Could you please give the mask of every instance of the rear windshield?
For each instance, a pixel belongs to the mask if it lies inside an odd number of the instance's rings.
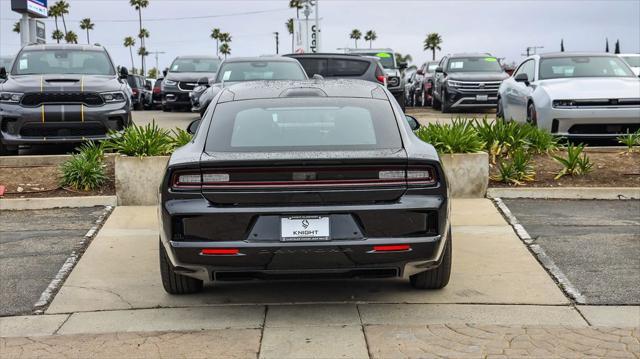
[[[359,53],[355,52],[351,54],[354,54],[364,56],[371,56],[379,58],[380,61],[382,65],[385,69],[395,69],[396,67],[394,56],[394,54],[389,52],[365,52]]]
[[[105,51],[59,50],[30,50],[21,52],[14,64],[12,73],[13,75],[48,74],[70,74],[93,75],[115,75],[115,70]]]
[[[452,58],[449,60],[447,72],[501,72],[503,71],[497,59],[498,58],[488,56],[486,57],[466,57]]]
[[[172,64],[170,68],[170,72],[198,72],[215,73],[220,65],[221,60],[217,59],[201,58],[177,58]]]
[[[540,79],[570,78],[575,77],[634,77],[633,73],[621,59],[615,56],[574,56],[572,57],[544,58],[540,61],[539,76]]]
[[[310,150],[363,150],[397,148],[402,147],[396,120],[388,101],[369,99],[341,98],[323,98],[286,98],[237,101],[219,104],[215,108],[206,146],[207,152],[240,152]]]
[[[308,79],[299,64],[292,62],[256,61],[250,62],[233,62],[223,64],[217,76],[216,82],[229,81],[236,82],[262,80],[303,80]]]
[[[356,59],[338,59],[316,58],[298,58],[308,76],[311,77],[316,74],[326,77],[358,77],[364,75],[370,66],[370,62]]]

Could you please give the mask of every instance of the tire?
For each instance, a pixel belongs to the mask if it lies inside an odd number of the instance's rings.
[[[503,120],[505,120],[504,114],[504,110],[501,102],[501,98],[499,97],[498,96],[497,103],[496,114],[496,118],[500,118]]]
[[[529,102],[527,108],[527,117],[526,119],[527,123],[531,124],[532,126],[537,127],[537,112],[535,106],[533,102]]]
[[[433,269],[410,276],[410,282],[413,287],[419,289],[440,289],[445,287],[448,283],[450,278],[452,259],[452,243],[451,230],[448,231],[448,240],[444,249],[443,258],[439,266]]]
[[[169,260],[161,240],[159,243],[159,260],[162,283],[164,288],[167,293],[180,295],[183,294],[191,294],[201,292],[203,289],[203,281],[175,273],[174,269]]]
[[[163,112],[171,112],[171,108],[167,106],[163,105],[161,105],[161,108]]]
[[[9,156],[18,155],[18,148],[17,146],[13,147],[10,147],[1,142],[1,139],[0,141],[0,156]]]
[[[441,102],[435,97],[435,93],[432,93],[432,97],[431,106],[433,109],[438,110],[441,108]]]
[[[443,89],[441,96],[441,111],[444,113],[450,113],[451,111],[451,107],[446,96],[446,93]]]

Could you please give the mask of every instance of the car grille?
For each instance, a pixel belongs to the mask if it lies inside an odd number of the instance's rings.
[[[105,104],[102,98],[98,93],[78,92],[43,92],[41,93],[28,93],[24,95],[21,101],[21,105],[31,107],[38,106],[44,104],[83,104],[89,106],[99,106]]]
[[[103,124],[95,122],[67,122],[63,123],[47,123],[43,124],[39,123],[28,123],[21,127],[20,132],[20,136],[28,138],[34,138],[47,137],[51,138],[60,137],[103,136],[107,134],[108,130]]]
[[[482,82],[454,81],[456,84],[455,88],[459,91],[463,93],[486,93],[488,94],[493,93],[497,93],[501,83],[501,81]]]
[[[183,91],[192,91],[197,85],[197,83],[195,82],[185,82],[181,81],[179,82],[178,83],[178,88]]]

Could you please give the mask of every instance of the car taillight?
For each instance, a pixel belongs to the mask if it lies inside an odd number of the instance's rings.
[[[192,189],[201,188],[202,184],[202,177],[200,173],[190,172],[178,172],[173,174],[171,184],[172,189]]]
[[[434,168],[430,167],[420,167],[410,168],[405,171],[379,171],[379,178],[382,180],[399,179],[397,180],[404,179],[408,184],[423,185],[432,185],[436,183],[436,178]]]
[[[132,90],[133,95],[137,95],[138,93],[138,89],[134,88]]]
[[[154,87],[153,89],[153,93],[156,94],[160,94],[161,92],[161,91],[160,87]]]
[[[378,67],[377,66],[375,74],[377,81],[386,86],[387,84],[387,77],[383,70],[382,70]]]

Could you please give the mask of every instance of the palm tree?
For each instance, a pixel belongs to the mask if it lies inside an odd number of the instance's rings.
[[[565,51],[563,39],[561,39],[560,50],[562,52],[564,52]]]
[[[293,18],[289,18],[285,24],[287,28],[287,30],[291,37],[291,51],[293,54],[294,50],[294,20]]]
[[[354,39],[355,44],[355,48],[357,48],[357,42],[360,38],[361,40],[362,35],[361,31],[357,29],[353,29],[349,35],[351,39]]]
[[[65,35],[65,37],[64,37],[66,42],[69,43],[77,44],[78,42],[78,37],[76,33],[72,31],[68,31]]]
[[[442,38],[438,33],[429,33],[425,39],[424,42],[423,50],[426,51],[431,50],[432,52],[432,60],[435,61],[435,56],[436,50],[441,50]]]
[[[302,1],[298,0],[290,0],[289,3],[289,8],[295,8],[296,10],[296,18],[299,19],[299,10],[303,8],[303,6]]]
[[[403,56],[402,54],[396,52],[395,55],[396,64],[397,63],[404,63],[408,64],[408,63],[412,62],[413,59],[411,55],[409,54]]]
[[[370,48],[372,48],[372,42],[376,40],[377,39],[377,35],[374,30],[368,30],[365,35],[364,39],[366,40],[364,41],[369,41]]]
[[[14,23],[12,31],[18,33],[19,35],[20,31],[20,21],[17,21],[19,22]]]
[[[64,31],[66,37],[67,31],[66,24],[64,16],[65,14],[69,14],[69,4],[68,2],[64,0],[60,0],[53,5],[58,9],[59,15],[62,18]]]
[[[223,42],[221,46],[220,44],[220,47],[219,52],[223,54],[225,59],[227,58],[227,54],[228,56],[231,52],[231,49],[228,43],[227,42]]]
[[[131,68],[132,72],[133,72],[135,68],[134,65],[133,55],[132,51],[132,47],[135,46],[136,42],[134,37],[129,36],[124,38],[124,46],[129,48],[130,52],[131,62]]]
[[[149,54],[146,50],[146,46],[141,45],[137,54],[141,56],[141,74],[144,74],[144,69],[146,64],[145,61],[145,57]],[[147,29],[143,28],[142,27],[138,35],[138,39],[139,37],[142,45],[144,43],[146,38],[149,38],[150,33]],[[144,48],[145,49],[144,51],[140,50]]]
[[[619,40],[620,39],[616,40],[614,53],[616,54],[620,54],[621,53]]]
[[[57,29],[56,30],[52,32],[52,39],[56,40],[58,44],[60,41],[60,40],[64,39],[64,33],[61,31]]]
[[[213,28],[210,37],[215,40],[216,40],[216,56],[219,57],[219,43],[221,32],[219,28]]]
[[[48,15],[50,17],[54,17],[56,31],[55,29],[54,33],[61,33],[59,30],[57,21],[59,16],[60,16],[60,12],[59,7],[55,4],[54,4],[49,8]],[[54,36],[52,33],[52,38],[56,40],[57,40],[58,44],[60,40],[64,36]]]
[[[149,4],[149,0],[130,0],[130,5],[134,7],[138,11],[139,19],[139,34],[142,35],[142,29],[143,31],[142,22],[142,18],[141,14],[142,8],[146,8]],[[141,58],[141,65],[142,73],[144,73],[145,67],[144,55],[145,51],[142,51]],[[140,47],[142,48],[145,47],[145,43],[144,38],[139,36],[141,39]]]
[[[221,33],[219,39],[222,43],[230,43],[232,40],[232,38],[228,32],[223,32],[225,33]]]
[[[87,40],[87,44],[90,44],[89,31],[94,29],[94,23],[92,23],[90,18],[85,18],[81,20],[80,24],[80,28],[84,30],[86,30]]]

